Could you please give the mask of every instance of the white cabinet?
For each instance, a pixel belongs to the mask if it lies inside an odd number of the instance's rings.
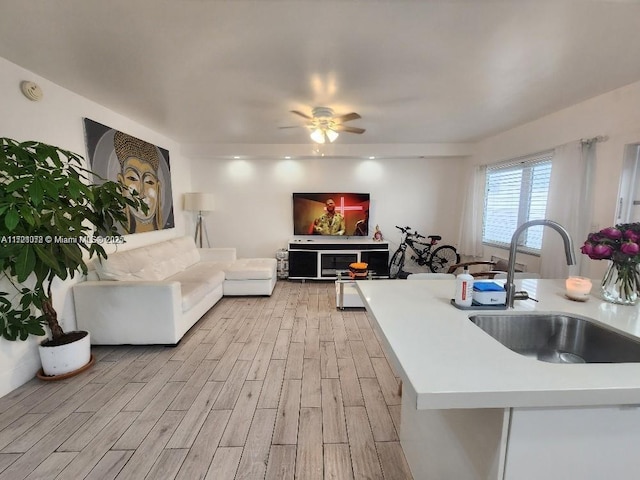
[[[640,441],[640,407],[624,406],[541,408],[417,410],[411,404],[411,393],[403,395],[402,422],[400,435],[402,447],[415,479],[498,480],[566,480],[570,479],[591,480],[634,480],[640,477],[640,458],[636,451]]]
[[[640,409],[636,406],[605,406],[601,407],[539,408],[512,408],[507,449],[504,480],[565,480],[569,479],[592,480],[630,480],[640,478],[640,457],[637,453],[637,448],[640,443]]]
[[[474,409],[435,409],[419,410],[415,409],[416,397],[408,382],[403,381],[400,439],[402,448],[415,480],[502,480],[508,425],[508,409],[498,408]]]

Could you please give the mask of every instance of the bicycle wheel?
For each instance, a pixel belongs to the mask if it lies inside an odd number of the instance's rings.
[[[430,270],[435,273],[447,273],[450,266],[459,263],[460,257],[457,253],[456,249],[453,246],[445,245],[435,249],[430,259],[429,266]]]
[[[402,269],[404,262],[405,252],[400,249],[398,249],[394,254],[391,259],[389,267],[389,275],[391,279],[397,278],[399,273]]]

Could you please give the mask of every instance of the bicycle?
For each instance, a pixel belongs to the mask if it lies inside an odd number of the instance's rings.
[[[443,245],[432,251],[433,247],[440,241],[442,237],[437,235],[430,235],[426,237],[416,232],[411,233],[411,227],[402,227],[396,226],[402,233],[403,237],[399,246],[391,258],[389,266],[389,272],[390,278],[397,278],[402,271],[404,265],[407,247],[409,247],[416,253],[411,255],[411,259],[421,266],[427,266],[431,272],[438,273],[447,273],[449,267],[460,262],[460,257],[454,247],[449,245]],[[420,239],[428,239],[429,243],[421,242]]]

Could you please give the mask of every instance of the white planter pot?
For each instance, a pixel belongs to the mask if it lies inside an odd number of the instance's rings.
[[[72,343],[58,346],[39,346],[39,351],[44,375],[49,376],[56,376],[66,374],[72,372],[81,368],[89,363],[91,358],[90,347],[90,336],[87,331],[84,337]]]

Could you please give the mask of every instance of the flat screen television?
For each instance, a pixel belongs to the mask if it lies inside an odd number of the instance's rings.
[[[368,193],[330,193],[293,193],[293,213],[294,235],[352,236],[369,236],[369,217],[370,197]]]

